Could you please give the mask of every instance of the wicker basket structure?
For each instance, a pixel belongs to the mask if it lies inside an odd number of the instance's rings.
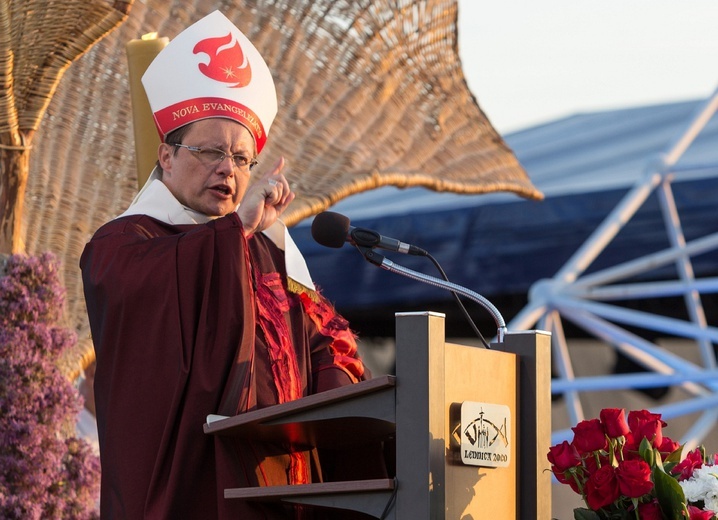
[[[281,155],[287,159],[285,172],[298,196],[283,218],[290,225],[319,212],[347,196],[384,185],[428,187],[435,190],[474,194],[506,190],[528,198],[542,198],[517,160],[485,116],[467,87],[457,50],[457,0],[282,0],[266,1],[146,0],[134,2],[126,20],[69,67],[54,93],[34,139],[25,204],[24,232],[26,252],[33,254],[49,250],[60,256],[67,295],[67,324],[79,332],[80,341],[69,365],[92,354],[78,262],[85,244],[100,225],[125,210],[137,190],[133,128],[125,47],[128,41],[154,31],[171,38],[207,13],[219,8],[255,43],[274,73],[280,108],[259,163],[269,166]]]

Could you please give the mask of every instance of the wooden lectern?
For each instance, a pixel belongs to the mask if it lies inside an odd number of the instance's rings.
[[[298,446],[337,447],[349,445],[355,438],[396,442],[396,478],[267,487],[225,489],[226,500],[279,500],[362,512],[374,517],[403,520],[428,519],[495,519],[550,520],[551,511],[551,480],[546,454],[550,445],[551,426],[550,375],[550,334],[538,331],[508,332],[503,342],[488,349],[445,343],[444,315],[428,312],[396,314],[396,376],[385,376],[286,403],[205,424],[205,433],[290,442]],[[506,412],[488,416],[495,409]]]

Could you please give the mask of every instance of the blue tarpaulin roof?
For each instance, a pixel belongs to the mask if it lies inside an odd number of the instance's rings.
[[[368,228],[426,249],[438,260],[451,280],[491,299],[502,295],[525,294],[535,281],[552,276],[596,228],[676,137],[680,136],[703,102],[693,101],[577,115],[504,136],[536,186],[546,195],[545,201],[529,201],[510,194],[464,195],[432,192],[421,188],[401,189],[390,187],[377,189],[347,198],[330,209],[348,216],[353,226]],[[378,308],[391,308],[450,300],[451,293],[393,274],[368,263],[349,243],[339,250],[317,245],[310,236],[310,219],[292,228],[292,235],[305,256],[314,280],[343,313]],[[718,231],[718,118],[712,119],[678,163],[674,191],[687,240]],[[669,246],[659,208],[654,195],[594,263],[593,269],[623,261]],[[386,256],[400,265],[435,276],[439,276],[427,259],[386,252]],[[696,276],[716,272],[716,258],[696,258]]]

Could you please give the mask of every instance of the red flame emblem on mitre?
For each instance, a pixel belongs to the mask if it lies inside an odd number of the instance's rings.
[[[231,87],[243,87],[249,84],[251,80],[251,69],[248,61],[238,42],[234,40],[230,32],[227,36],[204,39],[197,43],[193,50],[193,54],[206,53],[209,57],[209,63],[202,63],[198,65],[200,72],[211,79],[225,83],[232,83]]]

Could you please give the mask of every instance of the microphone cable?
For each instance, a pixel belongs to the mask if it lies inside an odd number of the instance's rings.
[[[450,291],[471,327],[485,348],[490,350],[491,348],[471,317],[461,300],[458,294],[454,291]],[[428,257],[435,266],[445,281],[450,282],[448,277],[439,263],[428,251],[424,256]]]

